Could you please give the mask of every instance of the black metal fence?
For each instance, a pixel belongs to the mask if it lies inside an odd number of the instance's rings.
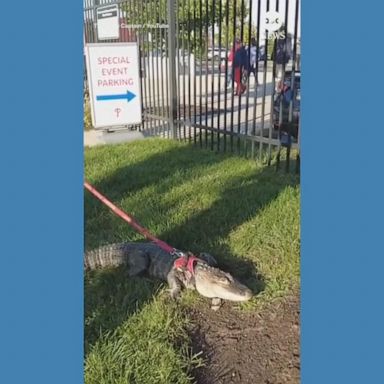
[[[183,139],[213,150],[237,152],[253,158],[257,157],[270,163],[276,157],[278,167],[284,148],[287,171],[292,159],[296,159],[295,170],[299,168],[300,147],[300,0],[294,0],[130,0],[126,1],[106,0],[84,0],[84,43],[98,43],[95,17],[97,8],[109,4],[119,4],[120,37],[117,41],[137,41],[140,49],[143,123],[137,128],[150,134]]]

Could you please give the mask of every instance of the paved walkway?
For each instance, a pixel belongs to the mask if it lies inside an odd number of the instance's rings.
[[[107,144],[116,144],[124,142],[128,142],[140,139],[144,139],[145,135],[141,132],[128,130],[124,129],[126,130],[121,130],[112,132],[97,130],[84,131],[84,146],[89,146],[89,147],[98,145]]]

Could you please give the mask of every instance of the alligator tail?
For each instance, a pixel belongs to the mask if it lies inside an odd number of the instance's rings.
[[[87,270],[92,270],[100,268],[111,267],[117,267],[123,265],[127,263],[127,259],[126,244],[111,244],[86,252],[84,256],[84,268]]]

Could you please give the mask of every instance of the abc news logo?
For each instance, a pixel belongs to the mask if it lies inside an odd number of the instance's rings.
[[[269,11],[265,13],[263,29],[264,38],[273,39],[284,39],[286,36],[285,31],[281,28],[283,25],[283,18],[278,12],[274,11]]]

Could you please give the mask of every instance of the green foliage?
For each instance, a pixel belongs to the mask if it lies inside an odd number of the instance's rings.
[[[188,340],[186,330],[187,320],[183,314],[179,311],[174,303],[170,303],[161,298],[154,298],[152,302],[146,305],[141,311],[134,314],[115,330],[103,334],[93,347],[87,357],[85,367],[85,384],[143,383],[150,384],[191,384],[193,380],[189,372],[192,367],[201,366],[201,359],[196,355],[192,354],[187,346]]]
[[[248,2],[246,1],[229,1],[225,3],[223,12],[222,27],[222,45],[227,47],[227,41],[230,49],[232,45],[235,38],[240,38],[244,44],[248,44],[249,40],[249,25],[247,20],[249,15]]]
[[[182,48],[189,52],[193,52],[198,56],[203,56],[206,52],[212,37],[212,29],[214,25],[221,25],[221,45],[224,47],[231,46],[235,36],[233,31],[236,30],[237,37],[242,38],[246,44],[249,40],[249,29],[247,19],[249,15],[248,1],[230,1],[222,2],[211,0],[184,0],[177,2],[178,6],[176,15],[177,23],[177,34],[175,38],[180,49]],[[157,29],[152,27],[157,24],[168,24],[167,11],[167,0],[148,0],[141,3],[139,8],[130,9],[130,5],[123,5],[123,9],[127,10],[126,24],[141,24],[145,49],[150,50],[161,48],[165,55],[167,45],[166,34],[161,33]],[[219,46],[217,33],[215,33],[215,46]],[[151,42],[148,38],[149,33],[151,34]]]
[[[84,129],[88,130],[92,129],[93,125],[92,127],[91,108],[90,104],[89,95],[87,94],[84,95],[83,112],[84,115],[83,120]]]

